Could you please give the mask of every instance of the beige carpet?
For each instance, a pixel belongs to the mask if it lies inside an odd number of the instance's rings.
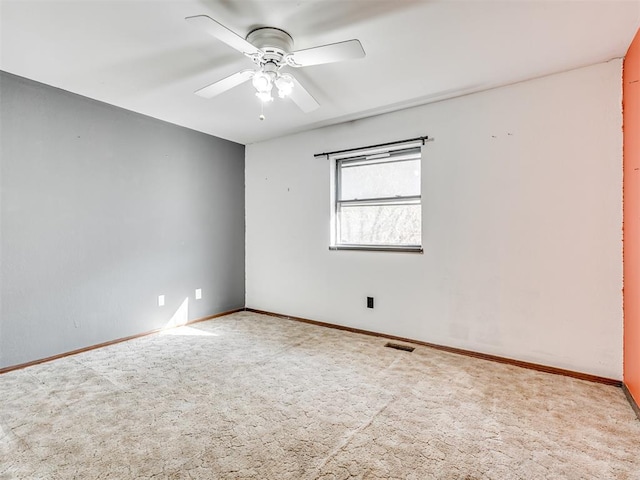
[[[370,479],[595,479],[640,479],[640,424],[620,389],[418,347],[412,354],[383,347],[386,340],[243,312],[182,328],[163,335],[154,335],[17,371],[0,376],[0,479]]]

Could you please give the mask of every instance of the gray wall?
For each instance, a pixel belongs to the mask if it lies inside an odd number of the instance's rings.
[[[190,320],[244,306],[244,146],[136,114],[0,71],[0,368],[163,327],[187,297]],[[194,300],[194,289],[203,288],[203,300]],[[166,307],[157,306],[159,294],[166,294]]]

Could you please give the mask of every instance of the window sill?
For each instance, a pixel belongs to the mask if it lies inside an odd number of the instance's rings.
[[[420,246],[409,246],[405,247],[397,246],[389,246],[363,245],[337,245],[333,246],[329,246],[329,250],[338,250],[361,251],[368,251],[391,252],[414,253],[423,253],[423,248]]]

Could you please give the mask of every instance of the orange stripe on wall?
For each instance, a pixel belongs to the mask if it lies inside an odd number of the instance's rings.
[[[624,382],[637,404],[640,404],[640,29],[630,46],[624,61],[623,76],[624,183],[624,303]]]

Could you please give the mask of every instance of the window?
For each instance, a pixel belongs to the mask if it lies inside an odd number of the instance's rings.
[[[362,150],[339,155],[330,156],[335,172],[333,199],[334,204],[332,249],[394,250],[403,251],[422,251],[421,232],[421,142],[416,146],[415,141],[412,146],[404,144],[372,150]]]

